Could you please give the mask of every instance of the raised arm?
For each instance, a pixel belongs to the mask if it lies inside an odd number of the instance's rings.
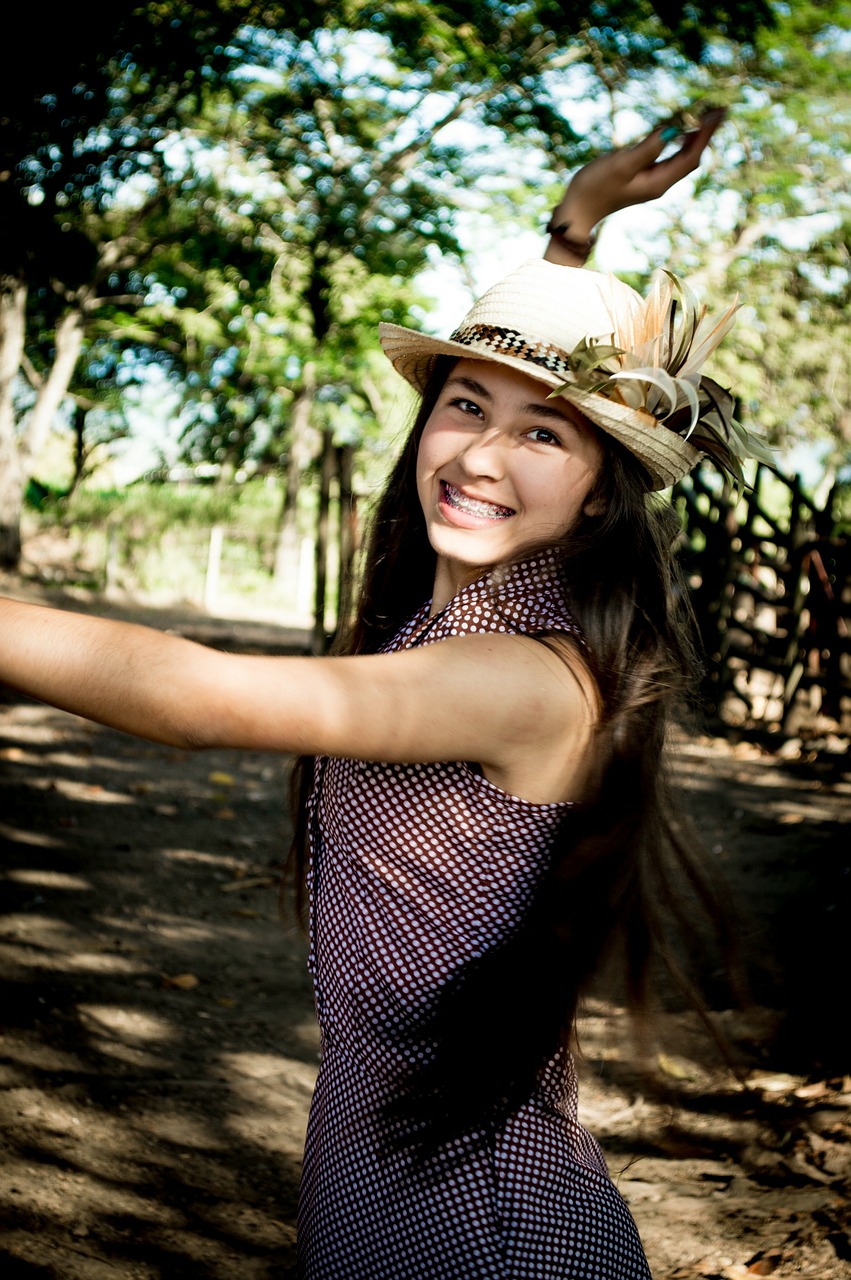
[[[637,144],[617,150],[595,159],[575,174],[551,217],[550,226],[553,230],[544,255],[547,260],[569,266],[582,266],[593,244],[594,229],[603,218],[622,208],[656,199],[698,167],[702,155],[713,134],[724,119],[724,109],[713,109],[703,115],[699,128],[685,134],[681,146],[673,155],[661,161],[659,157],[678,132],[675,127],[662,125]]]

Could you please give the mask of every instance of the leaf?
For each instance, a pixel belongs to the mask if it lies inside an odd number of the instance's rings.
[[[174,976],[170,976],[165,974],[161,974],[162,982],[164,987],[182,990],[191,990],[197,987],[201,980],[195,975],[191,973],[182,973]]]
[[[675,1079],[684,1080],[694,1079],[694,1073],[691,1065],[684,1059],[673,1057],[663,1053],[657,1055],[657,1062],[661,1070],[667,1075]]]

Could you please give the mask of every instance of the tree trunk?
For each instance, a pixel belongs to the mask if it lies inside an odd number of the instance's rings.
[[[75,404],[73,414],[74,449],[73,460],[73,473],[67,496],[72,495],[80,485],[84,477],[87,454],[85,444],[85,429],[87,410],[82,404]]]
[[[0,567],[13,570],[18,567],[21,553],[20,525],[25,481],[24,470],[16,430],[13,396],[14,382],[20,366],[24,343],[27,288],[24,281],[16,277],[3,277],[0,281]]]
[[[277,583],[283,582],[289,569],[295,564],[297,543],[297,499],[301,477],[313,454],[311,423],[311,411],[316,388],[315,367],[311,361],[304,365],[302,388],[293,405],[290,427],[290,441],[282,503],[278,525],[275,559],[274,578]]]
[[[354,445],[347,444],[337,447],[337,466],[339,481],[339,570],[337,616],[337,634],[345,634],[350,624],[350,608],[353,591],[354,560],[357,543],[357,519],[356,496],[353,490]]]
[[[315,606],[312,652],[318,655],[325,652],[327,645],[325,626],[325,615],[327,592],[327,568],[329,545],[329,527],[330,495],[335,466],[335,455],[332,430],[327,426],[323,433],[323,440],[316,536]]]
[[[29,418],[25,439],[25,445],[28,464],[34,462],[42,452],[51,426],[58,410],[67,393],[81,350],[84,335],[82,310],[75,308],[66,312],[57,323],[54,332],[54,359],[50,370],[39,388],[36,401]]]
[[[20,456],[13,436],[9,436],[4,425],[0,424],[0,568],[15,571],[19,566],[22,548],[21,539],[21,521],[24,493],[24,484]]]

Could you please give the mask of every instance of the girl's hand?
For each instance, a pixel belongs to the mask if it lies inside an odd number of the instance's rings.
[[[589,239],[597,223],[619,209],[656,199],[665,193],[677,182],[695,170],[710,139],[725,117],[725,111],[719,107],[705,113],[698,128],[685,134],[679,151],[664,160],[658,158],[675,135],[673,126],[661,125],[640,142],[599,157],[585,166],[574,175],[551,219],[552,227],[568,224],[562,236],[555,234],[551,236],[545,255],[547,260],[573,266],[582,265],[583,255],[570,249],[564,240],[580,245]]]

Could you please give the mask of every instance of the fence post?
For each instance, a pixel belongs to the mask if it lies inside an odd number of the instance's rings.
[[[117,524],[113,519],[107,523],[106,536],[105,584],[105,593],[108,597],[116,591],[118,584],[118,541]]]
[[[300,618],[309,616],[313,603],[314,574],[315,560],[315,545],[313,537],[307,536],[301,540],[299,547],[296,582],[296,612]]]
[[[211,528],[210,534],[204,591],[204,608],[209,613],[213,613],[217,605],[223,541],[223,528],[217,525]]]
[[[325,617],[327,586],[330,494],[334,470],[335,455],[332,430],[326,426],[324,430],[317,518],[314,624],[311,649],[314,654],[324,653],[326,646]]]

